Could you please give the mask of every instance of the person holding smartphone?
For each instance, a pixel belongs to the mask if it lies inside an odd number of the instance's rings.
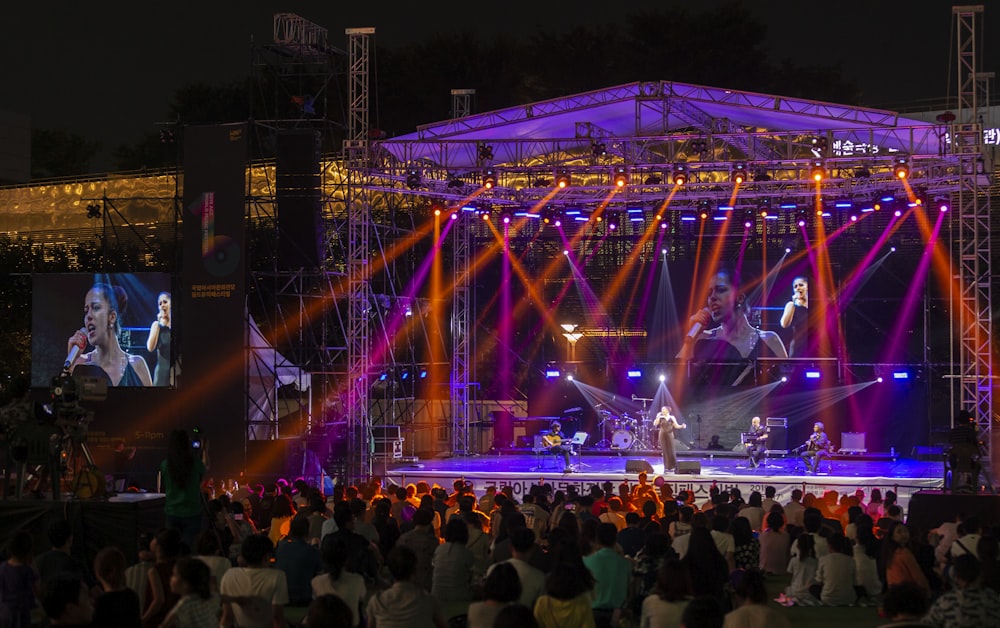
[[[201,484],[207,470],[203,457],[205,453],[198,440],[200,451],[195,450],[186,430],[176,429],[171,432],[168,443],[167,458],[161,462],[159,471],[163,484],[166,498],[165,503],[166,527],[176,527],[181,531],[183,540],[189,548],[194,547],[195,538],[202,529],[204,522],[204,509],[202,501]]]

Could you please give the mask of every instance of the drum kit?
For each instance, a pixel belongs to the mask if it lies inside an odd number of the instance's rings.
[[[594,446],[598,448],[609,448],[613,450],[626,451],[634,449],[650,449],[649,443],[652,437],[652,420],[648,418],[646,410],[638,411],[634,416],[626,412],[616,416],[609,410],[600,408],[598,403],[598,414],[600,418],[598,428],[604,438]]]

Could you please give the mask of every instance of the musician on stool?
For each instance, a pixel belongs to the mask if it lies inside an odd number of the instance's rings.
[[[548,435],[544,437],[544,441],[549,447],[549,451],[554,455],[562,455],[564,459],[564,469],[567,471],[572,471],[570,460],[571,447],[561,429],[561,424],[557,421],[553,421],[550,426],[550,430]]]
[[[751,421],[751,428],[744,436],[747,454],[748,454],[750,466],[755,469],[759,466],[760,460],[766,448],[766,428],[761,425],[761,420],[759,416],[754,416]]]
[[[671,472],[676,469],[677,462],[674,445],[674,439],[673,432],[677,429],[683,429],[687,427],[686,423],[682,424],[678,422],[675,416],[671,414],[671,408],[664,405],[656,416],[653,423],[653,427],[659,429],[659,443],[662,453],[664,465],[664,473]]]
[[[813,432],[805,443],[797,448],[799,454],[811,474],[816,474],[818,469],[819,464],[822,458],[828,456],[831,443],[825,432],[825,425],[821,422],[816,422],[813,428]]]

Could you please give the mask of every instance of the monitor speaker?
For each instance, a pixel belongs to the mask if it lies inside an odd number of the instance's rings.
[[[626,461],[626,466],[625,473],[636,473],[645,472],[648,474],[654,472],[652,465],[647,461],[643,459],[630,459]]]
[[[783,426],[768,426],[766,429],[766,434],[765,449],[771,451],[777,451],[788,450],[788,441],[787,428]]]
[[[678,461],[676,470],[678,474],[700,474],[701,470],[701,462],[696,460],[697,461]]]

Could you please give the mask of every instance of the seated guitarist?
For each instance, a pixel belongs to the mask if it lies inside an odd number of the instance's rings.
[[[830,450],[832,444],[825,432],[825,426],[821,421],[814,424],[813,432],[807,441],[797,449],[800,450],[800,456],[805,463],[808,469],[811,474],[816,474],[821,458],[829,456]]]
[[[545,444],[549,447],[549,451],[554,455],[562,455],[564,459],[564,469],[567,471],[573,471],[570,462],[570,458],[571,446],[561,430],[561,424],[557,421],[553,421],[550,426],[549,434],[543,437]]]
[[[750,467],[755,469],[759,466],[760,460],[766,448],[766,428],[761,425],[761,420],[759,416],[752,417],[750,431],[746,432],[745,439],[746,450],[749,458]]]

